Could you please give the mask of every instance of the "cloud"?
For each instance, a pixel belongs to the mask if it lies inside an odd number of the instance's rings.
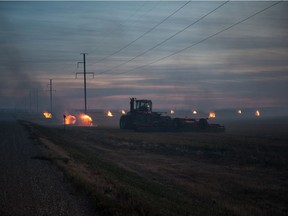
[[[52,79],[56,90],[55,97],[64,106],[83,107],[83,78],[75,79],[75,72],[83,72],[83,67],[76,68],[77,62],[82,61],[80,53],[87,52],[87,71],[96,73],[94,79],[88,76],[87,83],[89,102],[89,107],[117,106],[122,107],[126,105],[123,101],[133,96],[156,100],[159,107],[173,105],[190,109],[191,106],[204,107],[229,107],[243,104],[247,106],[287,106],[287,61],[288,33],[287,29],[288,17],[287,13],[288,3],[282,2],[266,11],[216,36],[202,42],[198,42],[272,4],[271,2],[259,2],[235,1],[229,2],[208,16],[184,30],[189,25],[221,4],[217,1],[207,2],[191,2],[153,30],[151,29],[183,5],[184,2],[95,2],[0,2],[1,25],[0,36],[1,107],[24,106],[24,99],[29,97],[31,89],[40,89],[43,100],[43,107],[47,106],[47,83]],[[165,57],[194,44],[198,44],[169,57]]]

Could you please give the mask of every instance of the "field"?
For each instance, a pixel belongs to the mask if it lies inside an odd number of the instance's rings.
[[[138,133],[128,130],[122,131],[115,127],[108,127],[46,126],[24,121],[22,123],[30,130],[32,139],[48,148],[50,158],[61,168],[75,185],[81,190],[85,190],[94,201],[96,210],[102,215],[288,215],[288,193],[288,148],[287,121],[280,119],[255,119],[224,122],[227,128],[227,133],[214,133],[172,132],[166,133],[162,132]]]

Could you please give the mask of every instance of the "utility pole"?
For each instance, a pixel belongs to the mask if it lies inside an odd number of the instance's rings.
[[[80,63],[83,63],[83,73],[76,73],[75,79],[76,78],[77,80],[77,75],[79,74],[83,74],[84,76],[84,109],[85,109],[84,113],[87,114],[87,99],[86,84],[86,74],[93,74],[93,79],[94,77],[94,73],[92,72],[86,72],[86,55],[88,55],[88,53],[81,53],[82,56],[83,54],[83,62],[77,62],[77,68],[78,68]]]
[[[36,90],[36,111],[38,114],[39,109],[38,98],[38,87]]]
[[[52,84],[52,79],[50,79],[50,84],[48,84],[50,87],[50,91],[49,89],[50,93],[50,112],[52,115],[52,93],[53,89]]]
[[[31,114],[32,110],[32,100],[31,89],[29,92],[29,111]]]
[[[25,109],[25,114],[27,111],[27,102],[26,97],[25,95],[24,103]]]

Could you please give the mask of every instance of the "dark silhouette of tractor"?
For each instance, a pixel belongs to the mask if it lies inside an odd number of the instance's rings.
[[[225,131],[225,127],[218,124],[208,124],[207,118],[200,118],[199,120],[191,118],[173,118],[173,119],[169,116],[162,116],[162,113],[152,111],[152,101],[144,99],[138,100],[135,98],[130,98],[130,111],[126,114],[121,116],[119,124],[121,129],[133,129],[137,131],[217,131],[221,132]]]
[[[171,117],[167,116],[162,116],[162,114],[157,112],[153,112],[152,109],[152,102],[153,101],[144,99],[142,100],[138,100],[135,98],[130,98],[130,110],[126,115],[122,115],[120,119],[120,128],[123,129],[131,129],[140,130],[146,128],[159,128],[157,129],[163,128],[163,129],[168,127],[172,122]]]

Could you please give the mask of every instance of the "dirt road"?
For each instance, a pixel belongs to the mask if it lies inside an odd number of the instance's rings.
[[[0,113],[0,216],[12,215],[14,216],[53,215],[93,215],[93,210],[87,198],[73,187],[59,169],[54,166],[52,161],[42,147],[33,142],[25,128],[18,123],[16,119],[12,115],[5,113]]]

